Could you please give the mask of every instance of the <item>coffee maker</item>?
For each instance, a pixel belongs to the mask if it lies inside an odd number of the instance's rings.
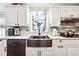
[[[8,36],[20,36],[20,27],[19,26],[15,26],[13,27],[8,29]]]

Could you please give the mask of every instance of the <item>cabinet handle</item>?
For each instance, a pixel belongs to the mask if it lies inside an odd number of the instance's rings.
[[[7,52],[7,47],[6,48],[5,46],[4,51]]]
[[[39,56],[41,56],[41,51],[38,51],[37,54]]]
[[[59,48],[63,48],[63,46],[58,46]]]

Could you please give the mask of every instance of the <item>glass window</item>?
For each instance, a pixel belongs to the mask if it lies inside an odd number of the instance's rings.
[[[46,14],[47,16],[46,12],[42,11],[32,11],[32,28],[33,30],[38,32],[39,28],[38,30],[38,23],[40,26],[40,32],[44,32],[46,28]]]

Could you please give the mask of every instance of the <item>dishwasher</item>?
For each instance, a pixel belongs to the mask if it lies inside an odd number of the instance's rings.
[[[24,39],[8,39],[7,42],[7,56],[25,56],[26,49],[26,45],[25,47],[26,43],[26,40]]]

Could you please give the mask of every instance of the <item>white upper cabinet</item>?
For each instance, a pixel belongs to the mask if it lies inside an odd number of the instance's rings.
[[[79,17],[79,7],[73,7],[69,8],[69,14],[74,17]]]
[[[61,13],[60,11],[61,17],[71,17],[69,16],[75,17],[79,17],[79,7],[61,7]]]
[[[61,7],[60,11],[61,9],[60,13],[60,17],[69,17],[70,16],[69,13],[69,8],[65,7]]]
[[[60,8],[57,8],[53,7],[51,12],[52,14],[52,19],[50,20],[52,24],[52,26],[60,26]]]
[[[13,7],[9,8],[7,8],[7,13],[6,11],[7,15],[6,13],[7,21],[7,26],[13,26],[17,25],[17,8]]]
[[[17,8],[19,9],[18,12],[18,22],[19,26],[26,26],[26,8]]]
[[[8,7],[7,10],[6,14],[7,12],[7,26],[26,26],[26,8],[22,7]]]

